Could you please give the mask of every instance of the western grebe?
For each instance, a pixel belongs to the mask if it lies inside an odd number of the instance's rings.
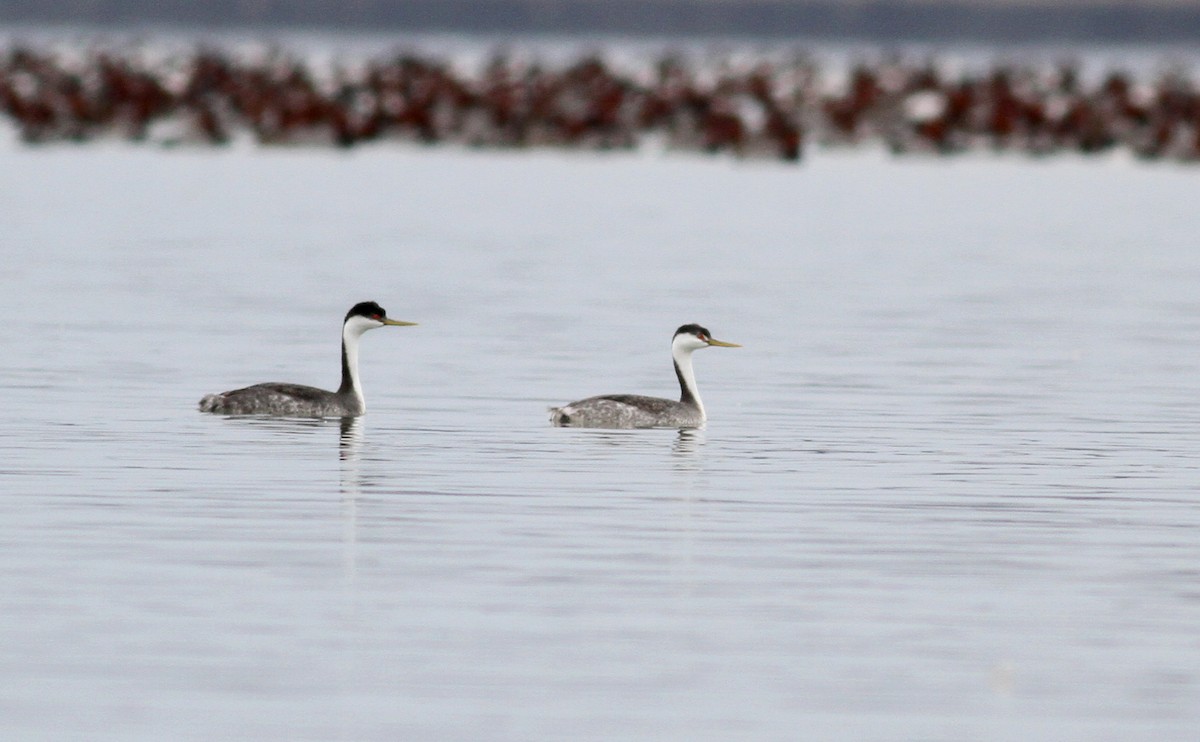
[[[661,398],[625,394],[596,396],[551,409],[551,422],[557,426],[605,428],[691,427],[702,427],[707,417],[697,389],[692,363],[692,355],[695,350],[711,346],[728,347],[741,347],[740,345],[713,339],[707,329],[694,323],[678,327],[672,342],[672,355],[676,373],[681,389],[680,401]]]
[[[411,326],[417,323],[388,319],[385,310],[374,302],[365,302],[354,305],[346,315],[342,330],[342,349],[341,353],[342,375],[341,385],[336,393],[304,385],[285,383],[265,383],[203,397],[199,403],[199,411],[228,415],[264,415],[298,417],[350,417],[362,415],[365,411],[365,403],[359,380],[358,353],[360,338],[366,331],[386,326]]]

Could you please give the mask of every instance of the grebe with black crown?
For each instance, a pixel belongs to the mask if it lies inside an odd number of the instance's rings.
[[[698,392],[692,365],[692,355],[695,350],[711,346],[726,347],[742,347],[737,344],[713,339],[707,329],[696,324],[688,324],[677,329],[672,342],[672,355],[676,373],[681,389],[680,401],[661,398],[626,394],[595,396],[551,409],[551,422],[556,426],[602,428],[699,427],[705,423],[706,413]]]
[[[342,379],[340,388],[335,392],[298,384],[284,383],[264,383],[203,397],[199,403],[199,411],[228,415],[260,415],[294,417],[355,417],[365,413],[365,403],[359,379],[358,364],[359,340],[366,331],[386,326],[413,326],[417,323],[389,319],[384,309],[374,302],[365,302],[354,305],[346,315],[342,330],[342,348],[341,353]]]

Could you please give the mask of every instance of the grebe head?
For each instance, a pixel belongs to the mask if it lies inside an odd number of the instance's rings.
[[[390,325],[395,326],[413,326],[418,323],[390,319],[386,315],[386,311],[375,302],[362,302],[351,308],[347,314],[344,323],[345,328],[351,335],[359,335],[368,330]]]
[[[697,324],[687,324],[678,328],[673,339],[672,348],[689,353],[697,349],[711,346],[726,347],[742,347],[738,344],[713,339],[707,329]]]

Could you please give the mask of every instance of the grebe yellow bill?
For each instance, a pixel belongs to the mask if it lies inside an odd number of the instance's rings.
[[[346,315],[342,330],[341,356],[342,378],[340,388],[335,392],[298,384],[282,383],[265,383],[203,397],[199,403],[199,411],[227,415],[262,415],[292,417],[352,417],[364,414],[366,407],[359,379],[358,362],[359,341],[366,331],[387,326],[413,326],[418,323],[389,319],[384,309],[374,302],[363,302],[352,307]]]
[[[556,426],[601,428],[700,427],[705,423],[706,413],[698,392],[692,365],[692,353],[703,347],[742,347],[737,344],[714,339],[706,328],[695,324],[689,324],[679,327],[672,340],[672,354],[675,370],[681,389],[680,401],[661,398],[624,394],[595,396],[550,409],[550,421]]]

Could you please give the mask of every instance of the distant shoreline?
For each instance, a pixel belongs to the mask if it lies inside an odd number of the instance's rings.
[[[776,39],[791,37],[882,42],[923,41],[1139,43],[1194,43],[1200,40],[1200,2],[1147,5],[1130,2],[1102,2],[1070,7],[1018,4],[980,6],[971,2],[912,2],[908,0],[865,0],[861,2],[826,0],[511,0],[357,0],[353,3],[330,3],[320,0],[191,3],[173,0],[94,0],[48,4],[38,0],[8,0],[0,4],[0,23],[97,25],[103,27],[169,26],[218,29],[261,28],[424,32],[552,34],[729,35]]]
[[[1122,150],[1140,159],[1200,163],[1200,93],[1189,67],[1167,63],[1141,72],[1118,68],[1089,76],[1077,60],[998,62],[976,70],[941,64],[927,55],[859,59],[828,69],[808,55],[694,59],[665,50],[637,66],[613,65],[596,49],[580,49],[574,58],[554,65],[499,46],[481,64],[465,65],[441,57],[405,52],[359,57],[295,54],[272,42],[253,49],[200,45],[189,51],[149,46],[114,47],[78,40],[71,44],[0,46],[0,122],[10,122],[24,144],[81,143],[115,139],[165,146],[225,146],[248,140],[267,146],[354,146],[387,141],[493,149],[632,150],[647,146],[733,157],[801,162],[806,148],[884,147],[892,153],[952,156],[976,151],[1015,152],[1039,158],[1062,153],[1093,155]]]

